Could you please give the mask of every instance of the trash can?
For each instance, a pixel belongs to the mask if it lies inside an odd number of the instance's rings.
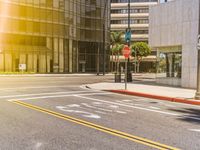
[[[127,75],[127,82],[132,82],[133,81],[132,78],[132,72],[128,72]]]
[[[115,73],[115,83],[121,83],[121,73]]]

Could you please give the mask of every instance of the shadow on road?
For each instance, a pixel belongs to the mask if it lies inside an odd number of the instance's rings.
[[[167,110],[178,112],[180,114],[182,114],[180,118],[179,119],[179,120],[188,122],[193,123],[200,124],[200,109],[189,108],[185,108],[180,110],[174,109],[169,109]]]

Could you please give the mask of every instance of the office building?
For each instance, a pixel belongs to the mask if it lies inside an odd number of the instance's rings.
[[[105,25],[105,48],[108,44],[110,34],[108,29],[110,21],[109,11],[110,7],[108,0],[5,0],[0,0],[0,72],[15,72],[19,71],[19,64],[25,64],[25,71],[39,73],[63,73],[86,72],[96,72],[98,67],[102,71],[103,53],[103,25]],[[107,48],[105,59],[107,61],[109,50]]]
[[[131,11],[130,9],[131,15],[131,19],[130,21],[131,25],[130,25],[132,32],[132,41],[137,41],[148,42],[148,37],[149,17],[149,6],[156,5],[158,0],[131,0]],[[111,30],[114,31],[122,31],[124,32],[128,26],[128,0],[111,0]]]
[[[175,0],[173,1],[154,6],[150,8],[150,12],[149,43],[152,48],[157,51],[157,58],[159,63],[157,69],[157,82],[160,83],[191,88],[195,88],[197,84],[197,40],[199,29],[199,6],[200,0]]]

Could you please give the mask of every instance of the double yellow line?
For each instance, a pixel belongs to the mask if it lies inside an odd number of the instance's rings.
[[[79,119],[66,115],[49,110],[36,106],[26,103],[19,101],[11,101],[14,103],[30,109],[34,110],[51,115],[52,116],[62,119],[75,123],[81,125],[98,130],[103,132],[106,133],[123,138],[138,143],[154,148],[161,150],[178,150],[178,149],[173,147],[162,144],[143,138],[131,135],[120,131],[105,127],[89,122]]]

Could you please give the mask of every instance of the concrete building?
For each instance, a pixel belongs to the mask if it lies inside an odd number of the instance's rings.
[[[160,1],[158,0],[132,0],[130,2],[132,3],[130,4],[131,10],[130,9],[131,16],[130,14],[131,18],[130,22],[132,24],[130,25],[132,32],[132,38],[131,42],[147,42],[148,44],[148,40],[149,36],[148,37],[149,31],[149,7],[155,5]],[[111,0],[111,31],[121,31],[125,33],[126,28],[128,28],[128,0]],[[153,51],[152,55],[154,55],[154,56],[150,56],[149,58],[145,58],[141,64],[141,71],[148,71],[148,69],[153,67],[153,59],[155,62],[155,53]]]
[[[110,10],[110,0],[94,0],[90,1],[84,0],[12,0],[0,0],[0,72],[15,72],[19,71],[19,64],[25,64],[26,68],[25,71],[31,72],[48,73],[52,72],[59,73],[67,72],[65,73],[82,72],[96,72],[98,62],[103,62],[102,56],[103,54],[102,48],[103,42],[103,27],[104,21],[106,28],[105,35],[107,46],[108,44],[110,35],[108,28],[110,25],[110,16],[108,11]],[[104,3],[108,3],[106,8]],[[106,16],[103,16],[105,10]],[[100,71],[102,68],[100,63],[100,65]],[[106,52],[108,55],[109,51]],[[106,58],[108,58],[107,54]]]
[[[200,0],[177,0],[150,7],[149,43],[152,48],[157,51],[157,56],[159,63],[157,71],[157,82],[166,84],[179,86],[191,88],[195,88],[197,84],[197,42],[199,23],[199,6]]]

